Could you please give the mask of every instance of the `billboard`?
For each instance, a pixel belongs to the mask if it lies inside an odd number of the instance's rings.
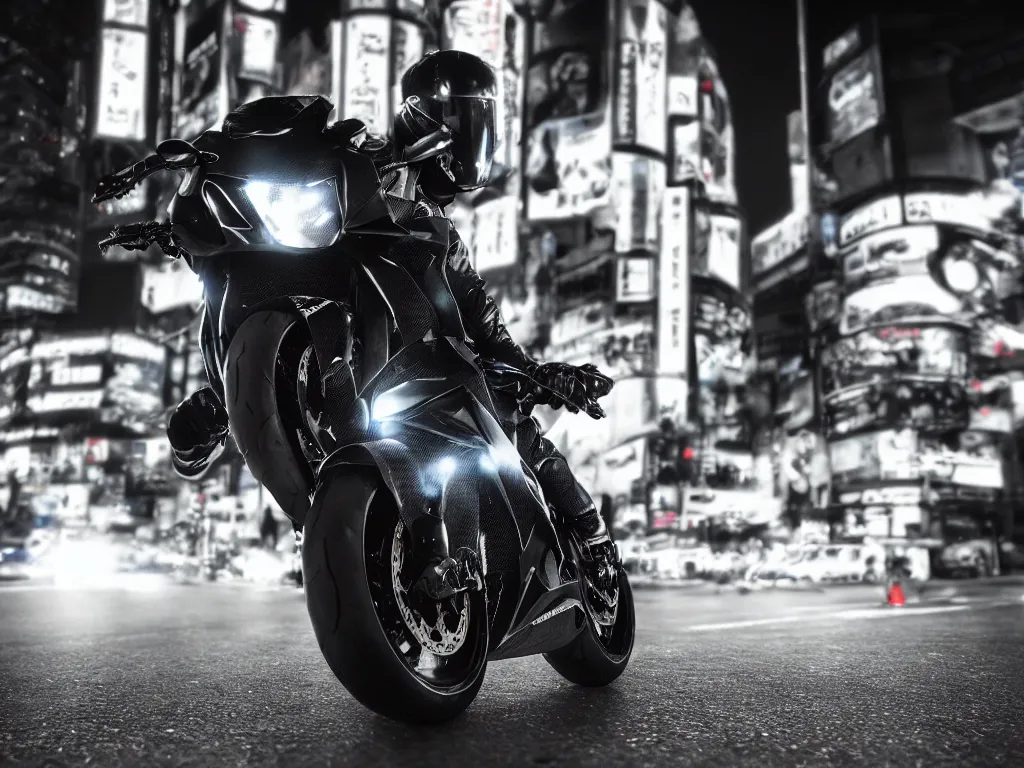
[[[921,475],[929,478],[932,482],[991,489],[1002,489],[1004,485],[1002,443],[1004,439],[999,436],[972,431],[966,431],[949,438],[923,437],[919,440],[918,459]]]
[[[904,226],[867,236],[841,255],[844,283],[847,293],[853,293],[873,283],[905,277],[919,277],[929,274],[929,260],[939,252],[940,240],[938,229],[932,226]]]
[[[877,199],[842,216],[839,223],[836,245],[841,249],[861,238],[876,232],[903,224],[902,200],[899,195]]]
[[[823,349],[820,357],[823,393],[828,397],[847,388],[869,383],[883,377],[903,377],[930,380],[934,382],[964,382],[968,373],[969,336],[966,330],[953,327],[927,326],[916,327],[885,328],[862,331],[834,342]]]
[[[472,241],[471,245],[475,268],[479,273],[516,264],[518,256],[519,237],[517,216],[518,210],[518,200],[515,196],[506,195],[478,205],[473,210],[474,223],[472,227]]]
[[[147,27],[149,22],[149,0],[104,0],[102,20],[104,24],[112,22],[126,26],[139,27]]]
[[[17,414],[21,405],[25,399],[30,367],[30,360],[28,342],[24,338],[10,337],[0,348],[0,424],[4,424]]]
[[[721,280],[734,289],[740,289],[741,255],[741,222],[735,215],[710,211],[699,205],[694,207],[694,250],[691,262],[691,272],[698,275],[714,277]]]
[[[527,195],[527,214],[531,221],[565,219],[587,214],[611,202],[612,186],[611,128],[606,113],[602,111],[591,115],[551,123],[534,130],[530,136],[525,175],[529,187]]]
[[[827,140],[833,147],[843,144],[878,125],[884,115],[884,106],[878,47],[872,46],[832,73],[828,79],[826,104]]]
[[[362,14],[343,19],[343,62],[344,82],[342,90],[342,100],[339,113],[347,119],[360,119],[372,133],[387,134],[391,121],[390,104],[391,17],[383,14]]]
[[[920,473],[917,465],[918,433],[912,429],[902,429],[866,433],[830,442],[828,446],[832,479],[835,487],[846,487],[860,483],[876,483],[881,481],[908,480],[916,479]]]
[[[147,30],[104,27],[101,34],[101,50],[99,70],[95,131],[96,138],[130,141],[145,141],[147,137],[147,116],[149,37]]]
[[[112,410],[110,421],[123,423],[126,418],[141,416],[161,410],[166,352],[162,346],[132,334],[114,334],[53,337],[36,343],[31,349],[26,404],[29,412],[38,415],[49,415],[75,411],[89,411]]]
[[[688,371],[690,312],[690,231],[691,211],[690,194],[688,188],[671,188],[666,191],[662,206],[661,243],[658,260],[657,289],[658,310],[657,373],[662,376],[686,376]]]
[[[274,18],[248,13],[236,13],[234,19],[235,44],[237,47],[233,74],[237,77],[269,85],[274,85],[280,34],[279,22]]]
[[[668,173],[668,183],[674,186],[684,184],[695,179],[703,179],[701,155],[701,124],[695,119],[683,120],[672,118],[669,126]]]
[[[621,304],[647,302],[655,298],[655,290],[657,263],[653,258],[640,256],[638,257],[620,257],[617,262],[616,269],[616,302]]]
[[[614,317],[607,302],[593,301],[561,313],[552,325],[548,353],[554,359],[581,365],[587,363],[595,364],[605,373],[615,379],[650,375],[653,369],[654,341],[653,317],[647,315]]]
[[[668,11],[658,0],[618,0],[618,55],[616,63],[616,86],[613,142],[617,146],[641,147],[663,155],[666,151]]]
[[[635,251],[658,252],[660,206],[665,192],[665,165],[661,160],[642,155],[616,152],[612,155],[613,196],[615,219],[615,249],[619,254]]]
[[[933,322],[965,322],[970,318],[961,299],[939,286],[929,274],[904,276],[889,280],[878,281],[847,295],[843,303],[839,324],[839,332],[844,335],[857,333],[868,328],[898,324],[915,324]]]
[[[809,223],[807,215],[795,210],[780,221],[758,234],[751,242],[752,277],[761,275],[774,269],[805,249],[809,240]]]
[[[175,123],[175,133],[179,137],[189,141],[221,121],[221,88],[225,85],[221,78],[221,66],[224,44],[224,2],[216,2],[209,5],[186,30],[184,38],[184,58],[180,82],[180,94]]]
[[[745,385],[750,342],[751,314],[749,307],[739,292],[705,280],[694,280],[691,287],[692,307],[692,330],[696,367],[696,380],[700,388],[698,399],[699,419],[704,424],[730,424],[735,421],[742,407],[738,390]]]
[[[612,173],[611,158],[612,130],[608,95],[605,52],[608,48],[608,0],[591,0],[587,2],[559,4],[548,17],[536,24],[525,89],[527,158],[524,177],[528,185],[527,214],[531,220],[561,219],[584,215],[610,202]]]
[[[143,307],[153,314],[158,314],[181,307],[198,306],[203,297],[203,284],[199,277],[180,259],[162,261],[155,265],[145,265],[142,271],[142,290],[141,299]]]
[[[841,391],[826,393],[823,411],[825,436],[832,438],[867,429],[904,428],[935,430],[962,430],[969,426],[972,418],[966,388],[958,381],[940,382],[935,379],[918,380],[902,378],[873,379],[870,383],[856,384]]]

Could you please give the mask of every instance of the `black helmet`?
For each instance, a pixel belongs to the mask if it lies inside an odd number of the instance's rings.
[[[447,136],[450,140],[446,152],[448,177],[457,191],[468,191],[485,186],[490,180],[497,139],[497,117],[498,81],[494,70],[478,57],[462,51],[445,50],[427,54],[407,70],[401,81],[403,103],[395,120],[395,140],[399,153],[420,142],[431,144]]]

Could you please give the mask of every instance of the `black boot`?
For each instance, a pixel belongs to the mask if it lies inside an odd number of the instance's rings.
[[[412,541],[412,552],[413,572],[418,574],[412,588],[434,602],[448,599],[465,590],[460,580],[460,565],[449,553],[448,539],[445,525],[442,519],[428,511],[413,521],[410,530]]]

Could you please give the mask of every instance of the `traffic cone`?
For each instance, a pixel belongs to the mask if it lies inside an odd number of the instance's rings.
[[[887,598],[887,604],[890,606],[905,606],[906,602],[904,593],[900,584],[896,582],[889,588]]]

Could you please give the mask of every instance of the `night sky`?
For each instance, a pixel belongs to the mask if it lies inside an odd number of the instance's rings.
[[[796,4],[782,0],[691,0],[704,35],[716,52],[719,70],[729,92],[736,137],[736,181],[740,203],[747,215],[749,232],[753,235],[786,215],[791,210],[791,198],[785,115],[800,107]]]

